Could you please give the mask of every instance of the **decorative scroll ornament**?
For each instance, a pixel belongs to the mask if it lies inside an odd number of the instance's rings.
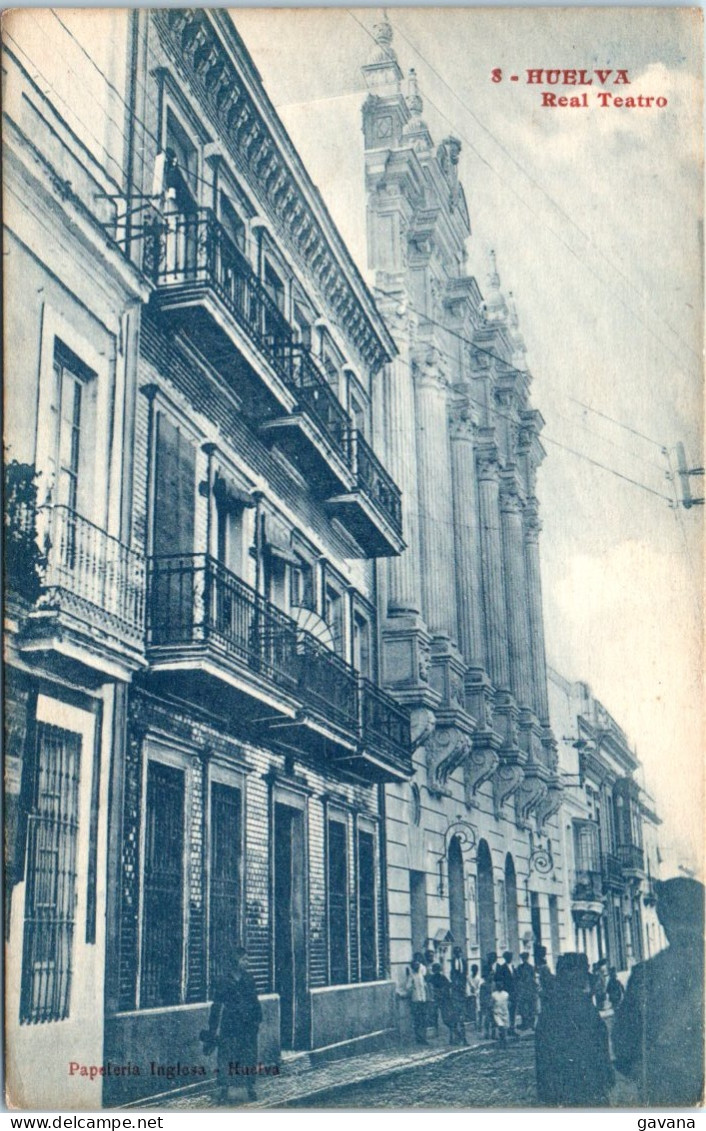
[[[417,724],[419,729],[416,735],[412,738],[411,747],[413,753],[422,746],[426,744],[434,733],[436,725],[436,718],[432,711],[428,710],[423,710],[416,715]]]
[[[553,871],[554,863],[549,840],[546,847],[539,846],[532,851],[529,861],[529,872],[535,871],[541,875],[548,875]]]
[[[444,835],[444,841],[445,855],[448,856],[449,847],[453,839],[457,838],[463,855],[469,855],[476,848],[477,842],[477,833],[475,828],[467,821],[459,818],[449,824]]]
[[[546,795],[540,802],[535,811],[535,817],[538,833],[542,834],[549,818],[555,814],[561,807],[563,795],[563,788],[559,783],[551,784],[550,782]]]
[[[428,788],[433,792],[444,791],[449,777],[461,765],[470,754],[472,741],[470,737],[453,727],[437,728],[425,745],[427,764]]]
[[[547,793],[547,784],[540,775],[526,767],[524,777],[515,796],[516,815],[518,826],[525,829],[531,811],[544,799]]]
[[[496,749],[488,743],[479,746],[479,737],[476,733],[470,754],[464,763],[464,781],[466,805],[470,806],[480,786],[494,776],[499,764],[499,756]]]
[[[496,770],[493,776],[493,790],[494,810],[496,819],[500,819],[504,802],[517,790],[523,779],[524,774],[521,764],[501,764]]]

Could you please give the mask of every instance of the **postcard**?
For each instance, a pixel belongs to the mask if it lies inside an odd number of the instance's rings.
[[[687,8],[411,8],[172,8],[16,8],[2,16],[3,46],[6,1105],[13,1110],[374,1108],[620,1108],[692,1110],[703,1101],[703,413],[702,12]]]

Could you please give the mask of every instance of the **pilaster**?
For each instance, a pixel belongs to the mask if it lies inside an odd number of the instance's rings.
[[[505,585],[510,663],[510,685],[519,704],[524,707],[529,706],[532,698],[531,687],[530,635],[527,611],[527,591],[523,537],[522,501],[513,475],[511,473],[503,477],[503,482],[500,503],[503,538]]]
[[[468,400],[465,398],[451,407],[449,423],[453,501],[453,516],[455,545],[459,643],[462,652],[468,664],[484,664],[485,660],[481,622],[482,591],[480,572],[480,556],[478,522],[478,500],[474,451],[475,423]]]
[[[502,549],[499,504],[499,474],[497,450],[492,442],[486,439],[478,449],[477,459],[480,529],[481,568],[485,638],[485,655],[489,674],[496,688],[505,690],[509,688],[510,678],[507,648],[507,615],[502,563]]]

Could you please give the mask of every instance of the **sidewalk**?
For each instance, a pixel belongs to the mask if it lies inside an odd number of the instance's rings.
[[[283,1057],[281,1075],[273,1077],[262,1076],[256,1078],[258,1101],[247,1103],[245,1089],[232,1088],[226,1110],[268,1110],[309,1098],[313,1105],[323,1101],[324,1096],[331,1091],[357,1083],[390,1076],[416,1065],[440,1062],[472,1049],[493,1044],[471,1031],[469,1025],[468,1044],[449,1046],[439,1037],[427,1046],[414,1045],[405,1047],[396,1045],[384,1050],[349,1057],[314,1066],[310,1064],[307,1054],[296,1054]],[[214,1083],[196,1090],[185,1091],[177,1095],[173,1093],[151,1098],[133,1106],[143,1109],[190,1110],[218,1109]],[[522,1034],[521,1039],[527,1039],[531,1034]]]

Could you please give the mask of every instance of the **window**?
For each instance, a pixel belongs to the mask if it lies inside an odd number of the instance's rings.
[[[198,150],[172,111],[167,109],[165,148],[172,160],[168,168],[168,187],[175,190],[178,207],[184,212],[192,209],[198,196]]]
[[[349,982],[348,911],[348,869],[347,826],[344,819],[330,818],[328,822],[328,860],[327,864],[328,902],[329,980],[331,984],[343,984]]]
[[[145,840],[140,1004],[144,1008],[178,1004],[181,1000],[184,934],[183,911],[184,883],[184,838],[185,778],[183,770],[151,759],[148,764],[145,824]]]
[[[285,295],[284,284],[281,278],[268,262],[265,266],[264,282],[265,287],[280,313],[284,313],[285,299]]]
[[[242,805],[240,788],[213,781],[211,788],[209,944],[210,985],[225,974],[234,947],[241,943],[241,903]]]
[[[311,564],[302,558],[298,558],[297,563],[291,565],[290,582],[290,597],[292,607],[298,607],[313,610],[315,606],[313,569]]]
[[[577,871],[588,872],[599,872],[598,835],[598,826],[592,821],[574,820],[573,824],[574,832],[574,843],[575,865]]]
[[[367,434],[367,414],[365,408],[362,404],[355,396],[351,396],[350,403],[350,412],[353,422],[354,427],[365,437]]]
[[[325,599],[324,618],[331,631],[335,651],[342,656],[344,649],[343,616],[343,603],[341,593],[328,584],[325,590]]]
[[[32,807],[28,815],[27,842],[27,885],[25,907],[20,1022],[37,1023],[64,1019],[69,1015],[76,899],[77,847],[81,745],[81,735],[41,722],[37,726],[36,767]]]
[[[426,873],[419,871],[411,870],[409,874],[410,878],[411,943],[412,953],[425,951],[428,934],[427,912]]]
[[[370,643],[371,630],[369,620],[356,612],[353,619],[353,664],[362,676],[372,680],[371,648]]]
[[[223,192],[220,192],[220,221],[226,233],[232,242],[242,254],[245,254],[246,242],[246,231],[245,224]]]
[[[311,320],[304,309],[299,302],[295,301],[293,309],[293,324],[297,340],[307,348],[311,348]]]
[[[91,446],[91,428],[93,423],[95,393],[94,374],[69,350],[56,339],[54,353],[55,396],[58,414],[57,448],[55,457],[56,503],[75,513],[81,513],[89,507],[94,486],[87,461]]]
[[[375,874],[375,837],[373,833],[359,828],[358,833],[358,896],[360,951],[360,981],[374,981],[377,977],[377,928]]]

